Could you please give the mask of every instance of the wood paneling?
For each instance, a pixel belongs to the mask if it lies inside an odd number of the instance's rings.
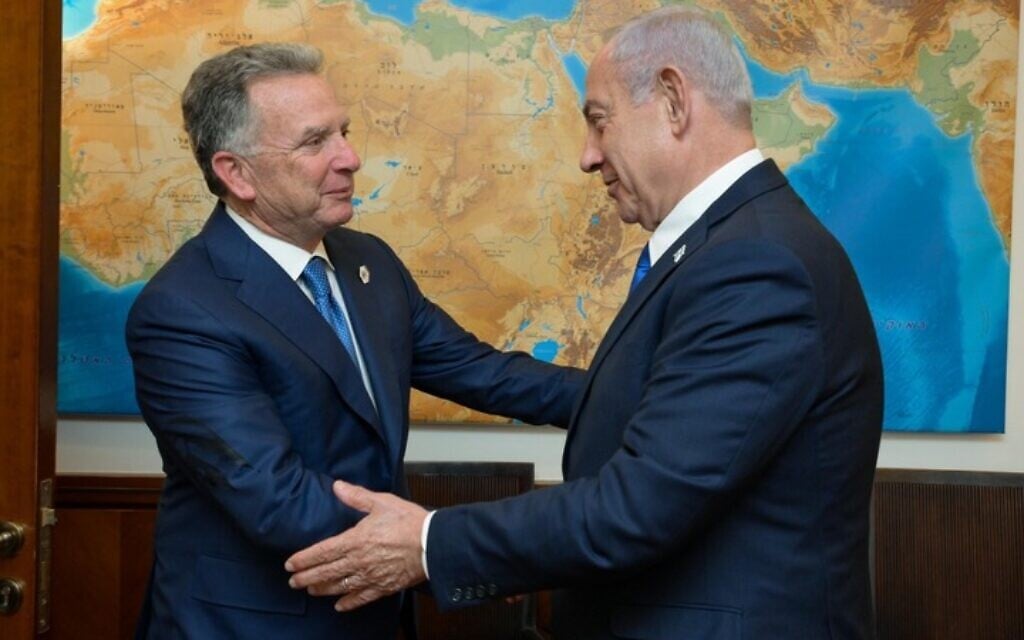
[[[131,638],[134,631],[149,573],[155,514],[152,510],[87,509],[60,509],[59,515],[62,532],[74,534],[57,536],[54,547],[54,563],[58,573],[54,581],[52,638],[81,640]]]
[[[472,502],[494,500],[527,492],[534,487],[534,472],[532,463],[449,463],[422,462],[405,464],[410,494],[413,500],[430,508],[436,508]],[[432,597],[417,593],[417,614],[420,640],[454,640],[458,639],[503,640],[525,640],[542,639],[536,629],[536,604],[532,596],[513,603],[502,600],[492,600],[477,606],[443,614],[439,612]]]
[[[55,547],[54,622],[51,637],[57,640],[131,639],[150,570],[152,541],[162,476],[91,476],[61,475],[57,483],[58,528]],[[533,488],[533,464],[507,463],[411,463],[406,466],[411,495],[421,503],[438,507],[515,495]],[[528,640],[541,637],[532,631],[535,613],[532,597],[512,605],[501,601],[450,614],[440,614],[429,597],[419,596],[420,640]]]
[[[157,508],[164,479],[162,475],[107,475],[61,474],[57,480],[56,503],[59,508],[136,509],[153,510]]]
[[[880,640],[1019,640],[1024,638],[1024,475],[1014,474],[880,470],[876,476],[873,512],[877,619]]]
[[[1019,640],[1024,637],[1024,474],[990,474],[880,470],[877,475],[873,509],[877,615],[880,639],[921,640]],[[56,549],[54,639],[130,638],[149,570],[153,525],[161,480],[157,477],[87,477],[63,476],[58,479],[58,531]],[[413,496],[429,505],[439,506],[516,494],[532,486],[532,475],[480,466],[474,476],[472,465],[446,468],[435,463],[410,463],[409,485]],[[531,628],[533,612],[500,602],[450,615],[426,608],[421,611],[422,638],[452,640],[507,637],[491,629]],[[542,596],[541,629],[548,616]],[[420,601],[429,608],[429,597]]]
[[[163,478],[158,476],[85,476],[66,475],[58,477],[56,498],[58,522],[54,543],[53,622],[50,638],[57,640],[113,640],[132,637],[149,574],[156,512]]]

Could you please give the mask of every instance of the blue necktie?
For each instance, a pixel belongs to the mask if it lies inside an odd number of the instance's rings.
[[[301,277],[311,291],[316,308],[328,323],[336,334],[352,359],[353,363],[357,363],[353,341],[346,321],[344,313],[332,294],[326,273],[325,262],[320,256],[313,256],[304,269]]]
[[[651,268],[649,247],[646,243],[638,259],[635,271],[631,283],[629,291],[630,295],[635,290]]]

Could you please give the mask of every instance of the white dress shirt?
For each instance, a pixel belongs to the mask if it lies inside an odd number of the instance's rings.
[[[736,182],[751,169],[763,161],[764,157],[760,150],[755,148],[740,154],[714,172],[680,200],[653,232],[648,242],[652,268],[657,261],[703,214],[719,198]]]
[[[747,172],[765,159],[762,152],[756,148],[747,151],[734,158],[714,172],[680,200],[653,232],[648,242],[651,266],[697,221],[704,212]],[[435,511],[431,511],[426,517],[421,531],[422,561],[424,573],[429,578],[426,553],[427,541],[430,523]]]
[[[258,228],[229,207],[225,206],[227,212],[230,217],[254,243],[270,256],[296,284],[315,308],[315,302],[311,291],[301,278],[303,272],[310,259],[314,256],[320,256],[327,264],[326,272],[332,295],[341,309],[351,337],[356,358],[356,364],[367,392],[376,410],[376,403],[364,361],[359,346],[358,339],[351,322],[344,298],[341,293],[333,265],[326,252],[322,240],[311,254],[307,251],[282,239],[272,236]]]

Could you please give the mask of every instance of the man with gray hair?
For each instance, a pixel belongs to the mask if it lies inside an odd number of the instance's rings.
[[[600,639],[873,638],[868,562],[868,512],[882,417],[882,373],[875,332],[857,277],[843,249],[805,206],[776,166],[756,149],[751,122],[751,86],[740,54],[727,32],[700,10],[676,7],[643,16],[623,27],[597,55],[588,72],[584,112],[588,128],[580,168],[600,175],[623,220],[650,231],[627,299],[596,352],[570,423],[563,461],[564,484],[504,501],[441,509],[430,514],[393,496],[337,482],[334,490],[347,505],[370,514],[357,527],[289,558],[293,586],[319,594],[340,594],[339,607],[348,610],[429,576],[431,589],[441,606],[456,607],[525,591],[561,587],[552,597],[555,638]]]
[[[348,138],[349,118],[321,73],[321,52],[304,45],[265,44],[233,49],[204,62],[193,74],[182,97],[185,126],[206,182],[219,201],[202,231],[179,249],[142,291],[128,316],[127,335],[141,411],[157,442],[167,476],[158,514],[153,569],[138,630],[141,638],[279,638],[377,640],[397,637],[401,595],[394,594],[354,614],[338,615],[331,600],[289,590],[284,561],[293,552],[354,525],[363,515],[338,501],[330,491],[335,478],[402,495],[410,385],[479,410],[508,415],[533,423],[566,424],[582,378],[579,371],[541,363],[524,354],[503,354],[480,342],[424,297],[396,255],[379,238],[341,228],[353,215],[354,176],[361,163]]]

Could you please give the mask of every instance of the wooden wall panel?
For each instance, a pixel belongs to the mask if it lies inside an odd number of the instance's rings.
[[[58,523],[54,536],[53,619],[49,638],[56,640],[112,640],[132,638],[144,594],[152,559],[152,546],[157,506],[163,478],[154,476],[68,476],[58,476],[56,499]]]
[[[52,638],[81,640],[131,638],[136,624],[149,571],[155,514],[152,510],[61,509],[59,517],[64,530],[75,535],[61,536],[54,545],[54,561],[61,578],[54,581]]]
[[[1019,640],[1024,638],[1024,475],[1010,474],[880,470],[876,479],[874,503],[875,580],[879,640]]]
[[[153,534],[162,478],[149,476],[83,476],[67,475],[58,477],[56,501],[59,522],[55,536],[53,640],[131,639],[150,570]],[[515,495],[533,488],[533,464],[505,463],[413,463],[406,466],[411,495],[423,503],[437,507]],[[533,631],[535,614],[532,598],[516,604],[494,602],[453,614],[440,614],[428,596],[420,596],[420,640],[538,640],[541,636]]]
[[[877,616],[880,640],[1024,640],[1024,474],[987,474],[880,470],[877,475],[873,510]],[[52,639],[130,638],[148,576],[153,528],[161,478],[61,476],[57,483],[58,526],[55,533],[54,624]],[[410,465],[410,488],[415,498],[434,506],[494,498],[496,493],[513,495],[532,486],[532,480],[495,473],[474,476],[469,466],[447,471],[419,463]],[[505,636],[482,630],[497,622],[502,628],[532,626],[532,611],[491,602],[499,613],[476,607],[480,620],[421,611],[423,640],[495,639]],[[546,628],[546,600],[541,596],[540,629]]]
[[[514,496],[531,490],[534,486],[534,472],[532,463],[445,463],[422,462],[405,464],[411,499],[430,508],[493,500]],[[535,599],[530,597],[511,604],[502,600],[491,600],[478,606],[447,613],[440,613],[432,597],[417,593],[417,609],[420,640],[456,640],[460,639],[501,640],[541,640],[542,636],[537,632]]]

